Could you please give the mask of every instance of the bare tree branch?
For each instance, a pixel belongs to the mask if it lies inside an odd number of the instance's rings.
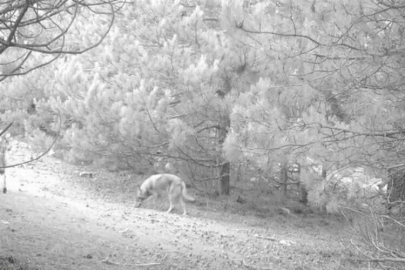
[[[51,3],[44,0],[26,0],[22,1],[0,2],[0,82],[10,76],[23,75],[54,61],[63,54],[80,54],[92,49],[100,44],[109,32],[114,22],[116,12],[124,5],[126,1],[116,0],[59,0]],[[85,33],[83,28],[88,22],[90,18],[96,20],[99,24],[97,28],[89,33]],[[85,39],[85,43],[77,41]]]

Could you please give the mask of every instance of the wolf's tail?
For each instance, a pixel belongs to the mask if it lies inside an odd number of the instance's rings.
[[[186,186],[184,182],[182,182],[182,195],[184,199],[188,201],[193,201],[191,202],[195,201],[195,198],[191,197],[193,196],[188,195]]]

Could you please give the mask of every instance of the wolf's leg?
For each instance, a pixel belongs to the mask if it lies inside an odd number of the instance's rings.
[[[159,193],[154,193],[156,194],[152,195],[153,199],[152,198],[153,209],[155,209],[156,211],[157,201],[160,197]]]
[[[169,213],[173,210],[174,206],[174,205],[179,198],[179,197],[181,191],[180,189],[174,186],[171,186],[168,191],[169,203],[170,205],[168,211],[167,209],[167,213]]]
[[[187,215],[185,202],[184,201],[182,197],[179,198],[180,202],[181,206],[182,204],[183,211],[183,215]]]
[[[156,196],[153,194],[151,195],[141,202],[144,203],[145,203],[153,199],[154,203],[155,201]]]
[[[154,196],[155,198],[155,195],[153,194],[145,198],[140,198],[138,197],[136,201],[135,206],[137,208],[149,201],[153,199]]]
[[[165,212],[170,213],[171,212],[173,208],[173,204],[171,200],[171,198],[169,195],[169,205],[170,203],[169,209]]]

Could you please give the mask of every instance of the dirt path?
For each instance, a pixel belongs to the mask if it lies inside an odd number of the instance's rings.
[[[293,231],[284,224],[272,228],[258,227],[218,221],[203,217],[203,211],[195,210],[188,216],[175,215],[147,209],[134,209],[130,204],[106,202],[83,188],[72,179],[78,172],[66,171],[63,164],[51,158],[47,158],[32,165],[8,170],[9,190],[8,194],[0,194],[0,257],[12,257],[25,264],[31,269],[223,269],[287,269],[338,269],[341,263],[339,258],[333,259],[333,255],[338,254],[338,244],[332,244],[328,233],[308,233],[303,230]],[[320,251],[327,255],[320,254],[319,250],[320,246],[326,247]],[[15,155],[16,159],[24,157]]]

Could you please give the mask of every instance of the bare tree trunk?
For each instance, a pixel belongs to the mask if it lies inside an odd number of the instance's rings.
[[[308,192],[306,188],[301,181],[301,166],[299,163],[295,163],[295,168],[293,171],[293,173],[297,173],[298,175],[298,184],[299,200],[301,203],[306,204],[308,203]]]
[[[287,162],[283,162],[281,165],[280,176],[280,182],[283,183],[284,187],[284,196],[287,196],[288,190],[288,164]]]
[[[221,166],[220,179],[220,190],[221,194],[225,195],[229,195],[230,193],[230,162],[226,162]]]
[[[221,163],[220,176],[220,193],[224,195],[230,195],[230,171],[231,165],[229,161],[225,161]],[[231,125],[230,118],[230,114],[228,109],[224,109],[221,116],[218,131],[218,143],[222,146],[226,138]],[[226,95],[230,92],[232,87],[231,84],[231,79],[226,76],[223,78],[224,82],[223,89],[217,91],[218,96],[223,99],[224,99]]]
[[[388,182],[387,191],[388,197],[387,199],[388,203],[387,205],[390,210],[399,206],[402,207],[401,203],[405,201],[405,173],[402,171],[392,171],[390,172],[390,176],[391,180]]]
[[[224,195],[229,195],[230,193],[230,162],[226,161],[222,163],[220,171],[220,193]],[[224,111],[221,120],[219,132],[219,145],[223,145],[224,142],[228,133],[228,131],[230,127],[230,119],[229,115],[227,111]]]
[[[304,186],[302,185],[300,185],[300,188],[299,193],[300,191],[299,197],[300,195],[299,201],[304,204],[306,205],[308,202],[308,192]]]
[[[322,177],[325,181],[327,178],[327,171],[325,167],[325,165],[323,165],[322,168]]]

